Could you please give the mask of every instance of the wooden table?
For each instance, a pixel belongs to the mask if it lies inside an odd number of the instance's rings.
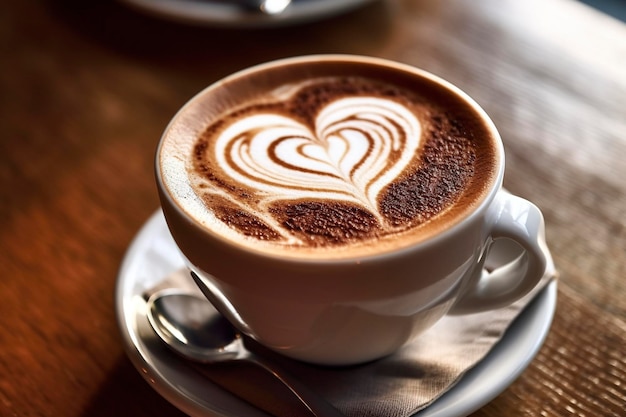
[[[176,416],[182,414],[149,387],[125,356],[115,318],[113,294],[119,265],[133,236],[158,206],[152,168],[155,145],[167,122],[185,101],[211,82],[238,69],[275,58],[312,53],[352,53],[386,57],[430,70],[460,86],[481,103],[501,130],[508,158],[505,187],[539,204],[546,216],[548,241],[561,274],[556,315],[551,332],[535,360],[519,379],[474,416],[617,416],[626,413],[626,25],[571,0],[500,1],[418,0],[375,2],[343,16],[291,28],[243,31],[183,26],[149,17],[111,1],[23,1],[1,2],[0,11],[0,293],[0,416]]]

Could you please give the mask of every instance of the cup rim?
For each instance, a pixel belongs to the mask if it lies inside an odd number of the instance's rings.
[[[346,54],[312,54],[278,59],[254,65],[234,72],[210,84],[190,98],[175,114],[167,125],[160,138],[156,149],[154,170],[160,195],[168,200],[169,206],[207,237],[233,251],[244,252],[250,256],[286,263],[315,265],[326,264],[352,264],[356,261],[361,262],[374,261],[391,257],[402,256],[413,251],[425,249],[434,246],[447,239],[483,213],[493,200],[502,187],[505,163],[504,149],[501,137],[493,121],[482,107],[468,94],[452,83],[426,70],[407,64],[380,57]],[[496,168],[487,192],[482,195],[478,204],[470,211],[451,224],[435,234],[400,247],[375,253],[337,257],[316,255],[311,257],[269,252],[236,242],[203,226],[183,209],[175,199],[163,176],[161,165],[161,153],[168,134],[190,110],[212,92],[233,81],[251,74],[267,70],[278,66],[297,65],[322,61],[326,62],[339,61],[378,66],[413,74],[431,81],[453,93],[472,108],[481,119],[494,138],[494,154]]]

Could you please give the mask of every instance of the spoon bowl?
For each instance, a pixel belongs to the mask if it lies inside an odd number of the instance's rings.
[[[160,292],[148,300],[148,319],[152,327],[159,337],[175,352],[185,358],[204,363],[235,359],[246,349],[243,345],[241,334],[236,331],[230,323],[213,308],[211,304],[202,298],[173,290]]]

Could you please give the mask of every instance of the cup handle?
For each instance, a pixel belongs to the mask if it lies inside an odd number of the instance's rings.
[[[500,191],[488,210],[487,223],[490,236],[487,243],[485,252],[479,263],[476,275],[453,306],[449,314],[467,314],[500,308],[511,304],[530,292],[538,283],[547,271],[550,255],[545,242],[545,231],[543,215],[535,205],[526,200],[504,191]],[[491,252],[493,243],[499,239],[509,239],[520,245],[523,250],[515,259],[488,271],[483,266],[487,255]]]

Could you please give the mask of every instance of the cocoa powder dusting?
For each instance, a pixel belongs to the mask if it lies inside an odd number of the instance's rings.
[[[380,202],[382,212],[388,221],[396,227],[407,225],[412,228],[426,221],[439,213],[454,202],[468,185],[474,176],[475,168],[476,151],[466,132],[461,131],[463,124],[453,117],[446,117],[436,116],[431,119],[426,135],[428,139],[424,146],[422,156],[422,162],[417,170],[398,181],[389,185]]]
[[[378,222],[372,214],[356,206],[334,202],[312,202],[288,203],[273,206],[270,211],[280,222],[283,226],[292,232],[309,246],[329,246],[344,245],[348,243],[374,237],[380,230]]]

